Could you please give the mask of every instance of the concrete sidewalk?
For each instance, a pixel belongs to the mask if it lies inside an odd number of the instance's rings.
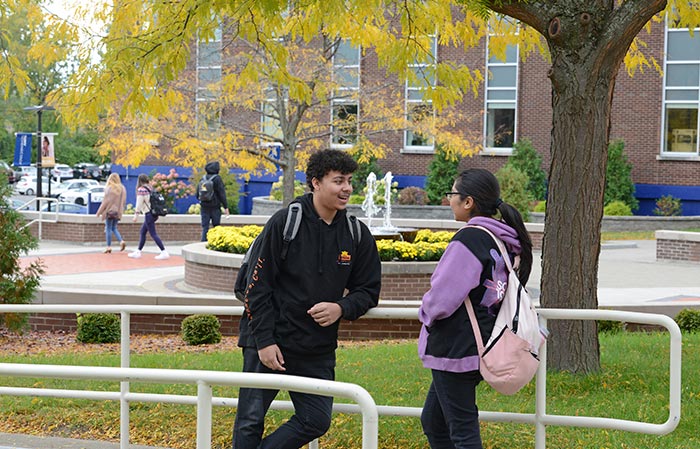
[[[122,253],[102,254],[102,247],[58,242],[41,242],[40,248],[29,255],[25,262],[36,256],[42,257],[48,267],[40,288],[57,292],[69,292],[84,289],[95,294],[99,291],[119,292],[125,296],[153,296],[193,298],[202,297],[229,299],[233,296],[219,292],[195,290],[184,285],[184,261],[180,256],[181,245],[169,244],[167,248],[172,257],[164,262],[153,258],[159,251],[154,247],[146,247],[141,259],[127,258],[128,250]],[[674,315],[683,308],[700,306],[700,265],[691,263],[661,262],[656,260],[655,241],[605,242],[600,255],[598,297],[600,307]],[[120,444],[104,442],[5,434],[0,434],[0,449],[118,449]],[[529,287],[535,297],[539,296],[541,254],[536,252]],[[130,446],[139,449],[154,449],[141,446]]]

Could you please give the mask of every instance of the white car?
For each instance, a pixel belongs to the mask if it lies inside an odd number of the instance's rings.
[[[51,196],[57,198],[62,194],[68,191],[73,191],[78,190],[89,187],[95,187],[100,185],[97,180],[85,179],[70,179],[58,184],[51,186]]]
[[[14,188],[18,193],[26,195],[35,195],[37,192],[37,176],[26,176],[26,175],[22,177],[15,183]],[[44,195],[48,195],[49,187],[47,179],[43,179],[41,184],[42,194]]]
[[[103,202],[105,186],[99,186],[86,187],[76,190],[69,190],[63,193],[59,197],[59,201],[67,203],[74,203],[80,205],[88,205],[88,195],[91,202]]]
[[[54,178],[59,179],[66,179],[73,178],[73,169],[69,166],[65,164],[56,164],[51,170],[51,174]]]

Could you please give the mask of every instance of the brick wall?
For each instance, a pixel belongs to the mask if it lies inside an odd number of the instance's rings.
[[[668,231],[656,231],[656,256],[657,260],[679,261],[700,263],[700,233]]]
[[[89,243],[105,243],[104,222],[93,215],[59,214],[59,220],[55,222],[41,222],[41,238],[47,240]],[[201,227],[199,215],[174,215],[160,218],[157,223],[157,232],[166,245],[170,242],[195,242],[201,239]],[[118,224],[118,228],[123,238],[128,242],[138,242],[140,230],[144,218],[139,218],[135,224],[132,220],[132,216],[124,216],[123,220]],[[29,212],[23,211],[22,213],[29,222],[39,217],[38,212]],[[39,236],[40,223],[34,223],[29,228],[35,237]],[[55,214],[43,214],[43,220],[55,218]]]
[[[342,320],[339,332],[339,338],[346,340],[394,339],[408,339],[417,338],[420,328],[420,323],[416,320],[376,319],[362,319],[351,322]],[[145,334],[170,335],[179,334],[181,330],[181,322],[187,316],[168,314],[163,315],[145,314],[132,314],[130,318],[131,334]],[[77,331],[76,314],[32,314],[29,318],[30,329],[38,331],[62,331],[73,332]],[[238,336],[240,318],[236,316],[226,316],[218,315],[221,325],[221,333],[226,336]]]

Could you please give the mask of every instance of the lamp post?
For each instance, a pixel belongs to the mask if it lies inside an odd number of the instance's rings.
[[[37,170],[37,180],[36,197],[41,198],[43,194],[42,191],[42,155],[41,151],[42,137],[42,111],[52,111],[56,109],[51,106],[45,105],[39,105],[37,106],[24,107],[24,111],[35,111],[37,114],[38,123],[37,121],[37,164],[36,162]],[[37,210],[40,210],[40,202],[37,200],[36,205]]]

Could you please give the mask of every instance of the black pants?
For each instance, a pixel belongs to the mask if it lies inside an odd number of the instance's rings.
[[[295,392],[289,392],[296,413],[285,423],[263,439],[264,420],[271,403],[277,395],[278,390],[241,388],[233,432],[233,449],[298,449],[326,433],[330,426],[333,401],[332,397]],[[326,359],[315,358],[313,362],[284,355],[286,372],[271,371],[260,362],[256,348],[243,348],[244,361],[243,372],[251,372],[285,374],[329,380],[334,380],[335,358],[333,354]]]
[[[213,207],[206,206],[206,207],[202,205],[200,209],[202,231],[201,240],[203,242],[207,241],[207,233],[209,229],[211,221],[211,227],[215,227],[220,225],[221,217],[221,209],[219,206]]]

